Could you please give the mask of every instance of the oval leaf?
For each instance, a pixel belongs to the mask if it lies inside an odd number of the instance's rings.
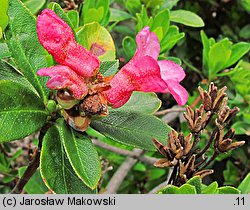
[[[11,53],[13,57],[18,68],[28,80],[36,89],[40,96],[46,101],[47,97],[45,90],[49,91],[45,86],[47,79],[44,77],[39,77],[36,75],[36,71],[41,68],[46,67],[51,63],[51,57],[43,48],[40,44],[38,40],[36,28],[36,19],[32,14],[22,2],[18,0],[9,0],[9,8],[8,13],[10,20],[9,22],[11,35],[9,42],[7,42]]]
[[[120,110],[111,110],[109,115],[101,120],[93,120],[91,124],[93,128],[108,137],[123,144],[141,148],[147,150],[156,150],[152,142],[152,139],[155,138],[165,144],[166,144],[167,137],[168,133],[171,129],[168,125],[164,123],[159,119],[154,116],[140,113],[138,112],[129,112]]]
[[[0,105],[1,103],[0,112],[0,143],[2,142],[14,140],[22,138],[27,136],[38,130],[43,125],[46,120],[47,116],[42,100],[38,96],[28,89],[21,85],[8,80],[0,80]]]
[[[170,20],[174,22],[180,23],[187,26],[196,27],[203,27],[205,25],[203,21],[199,16],[192,12],[184,10],[173,10],[175,11],[170,11]]]
[[[83,136],[84,135],[75,134],[73,130],[67,126],[64,120],[60,120],[60,127],[58,126],[60,137],[62,141],[68,158],[75,172],[79,178],[83,180],[86,185],[92,189],[96,188],[101,174],[101,168],[98,155],[96,151],[95,146],[93,145],[91,140]]]
[[[87,49],[91,51],[94,54],[102,61],[115,60],[115,48],[113,40],[109,32],[102,26],[98,23],[97,22],[93,22],[85,25],[79,30],[78,31],[76,35],[77,39],[77,41]]]
[[[76,174],[71,166],[66,154],[64,150],[59,131],[60,128],[57,126],[52,126],[48,131],[44,137],[41,155],[40,171],[43,179],[48,188],[54,192],[60,194],[89,194],[94,192],[84,184],[84,182],[80,180]]]
[[[155,93],[147,93],[134,91],[128,102],[120,108],[116,110],[118,110],[138,112],[149,114],[153,114],[155,112],[160,108],[161,104],[161,102]]]

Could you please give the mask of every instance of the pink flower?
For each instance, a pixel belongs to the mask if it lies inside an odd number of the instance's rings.
[[[186,90],[178,83],[183,80],[185,76],[185,73],[181,67],[175,63],[171,61],[167,60],[157,61],[159,55],[160,49],[160,45],[157,36],[152,32],[150,32],[149,27],[144,27],[138,34],[136,38],[137,48],[134,56],[114,77],[110,82],[111,88],[105,92],[108,101],[114,109],[120,107],[126,103],[129,99],[133,91],[153,92],[157,92],[166,93],[170,92],[173,96],[179,105],[183,105],[187,102],[188,94]]]
[[[71,91],[76,99],[83,99],[88,93],[88,88],[85,79],[86,79],[95,75],[98,73],[100,62],[98,58],[75,41],[74,33],[70,27],[51,10],[46,9],[38,16],[37,23],[37,28],[38,38],[43,47],[49,52],[60,65],[54,66],[53,67],[40,69],[37,73],[40,76],[49,76],[50,80],[46,84],[48,88],[53,89],[61,89],[66,88]]]

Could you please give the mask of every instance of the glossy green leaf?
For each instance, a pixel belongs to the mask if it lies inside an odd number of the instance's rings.
[[[250,192],[250,173],[247,174],[247,175],[238,187],[238,190],[240,190],[242,194],[249,194]]]
[[[34,175],[33,175],[25,186],[24,189],[28,194],[44,194],[50,190],[46,187],[46,186],[43,181],[39,170],[37,170]],[[28,167],[24,167],[26,166],[19,168],[18,172],[19,176],[19,178],[21,178],[27,168]]]
[[[8,63],[2,60],[1,62],[0,60],[0,80],[6,80],[11,81],[15,83],[17,83],[32,91],[36,94],[38,95],[37,91],[35,89],[26,78],[12,66]]]
[[[126,12],[125,11],[113,8],[110,8],[110,17],[109,21],[112,22],[118,22],[123,21],[129,19],[131,19],[133,16]]]
[[[109,76],[114,75],[118,72],[119,62],[118,60],[113,60],[115,61],[103,61],[100,66],[100,70],[99,68],[100,73],[104,76]]]
[[[231,56],[232,52],[231,47],[232,43],[226,38],[218,42],[212,46],[210,48],[208,56],[208,60],[209,76],[210,81],[216,74],[217,73],[225,67]]]
[[[151,28],[152,31],[155,32],[159,39],[160,41],[164,37],[167,32],[169,28],[170,22],[170,14],[168,9],[164,9],[166,10],[163,10],[156,15],[153,21],[153,24]],[[161,31],[161,33],[158,32]]]
[[[45,182],[46,186],[54,192],[58,194],[89,194],[94,192],[83,183],[75,173],[64,150],[63,143],[61,139],[59,129],[58,125],[57,125],[50,128],[44,137],[41,155],[40,170],[42,177]]]
[[[79,25],[79,14],[78,12],[74,10],[71,10],[66,13],[68,17],[69,18],[71,23],[72,23],[73,29],[76,29]]]
[[[8,0],[0,0],[0,6],[1,4],[0,9],[0,27],[2,31],[3,32],[8,24],[9,20],[7,13],[8,9]],[[1,36],[0,38],[1,40]]]
[[[58,127],[59,134],[68,158],[75,172],[81,180],[83,180],[86,185],[92,189],[96,189],[101,173],[101,168],[99,158],[94,145],[91,140],[84,136],[79,134],[75,133],[72,128],[68,127],[63,119],[60,121],[58,121],[59,126]]]
[[[48,5],[48,9],[51,9],[52,10],[62,19],[73,29],[74,28],[72,23],[69,17],[68,16],[61,7],[58,3],[52,2]]]
[[[46,120],[47,116],[42,100],[33,92],[26,88],[26,87],[12,81],[6,80],[0,80],[0,105],[1,103],[0,112],[0,142],[4,142],[23,138],[31,134],[39,129],[43,125]]]
[[[204,70],[208,70],[208,56],[210,48],[210,45],[209,40],[204,31],[202,29],[201,33],[200,33],[203,46],[202,57],[203,66]]]
[[[122,44],[123,48],[125,55],[126,53],[127,59],[128,60],[130,60],[133,56],[136,50],[136,49],[137,46],[135,41],[132,37],[128,36],[127,36],[123,39]]]
[[[97,56],[98,56],[101,61],[110,61],[115,60],[115,48],[113,40],[109,32],[102,26],[98,23],[97,22],[93,22],[85,25],[77,32],[77,41],[87,49]]]
[[[91,126],[96,130],[103,134],[107,137],[114,140],[124,144],[145,149],[146,150],[156,150],[151,140],[154,138],[166,144],[167,136],[168,132],[172,129],[168,125],[162,122],[161,120],[154,116],[137,112],[131,112],[119,110],[110,110],[110,114],[106,117],[100,120],[92,120]]]
[[[233,187],[229,186],[223,186],[225,187],[221,187],[217,189],[217,193],[220,194],[240,194],[240,191],[237,189]]]
[[[189,184],[195,187],[197,194],[201,194],[202,181],[200,177],[201,176],[195,176],[193,177],[187,181],[187,184]]]
[[[158,194],[198,194],[196,193],[196,189],[195,187],[191,185],[186,183],[187,184],[182,185],[181,187],[177,187],[172,185],[168,185],[163,189],[158,192]]]
[[[84,25],[89,23],[96,22],[100,23],[104,16],[104,9],[105,8],[101,7],[96,9],[94,8],[92,8],[86,11],[86,13],[84,15]]]
[[[7,58],[11,56],[8,46],[6,43],[0,43],[0,59],[2,59]]]
[[[44,5],[45,5],[46,1],[47,0],[28,0],[24,2],[25,6],[34,14],[35,14],[40,10],[41,10]]]
[[[8,14],[10,18],[10,23],[9,21],[11,35],[8,45],[13,58],[18,68],[29,81],[35,88],[44,101],[48,100],[47,99],[47,94],[48,93],[44,92],[49,90],[44,86],[48,78],[43,77],[39,77],[36,75],[36,71],[43,67],[47,67],[51,61],[51,57],[40,44],[37,37],[36,24],[36,19],[20,0],[9,0],[9,9]]]
[[[195,27],[203,27],[205,25],[202,19],[196,14],[192,12],[185,10],[172,10],[174,11],[170,11],[170,20],[174,22],[180,23],[188,26]]]
[[[161,106],[161,102],[155,93],[147,93],[134,91],[128,102],[120,108],[116,109],[117,110],[130,111],[135,112],[139,112],[147,114],[152,114],[157,111],[160,107]]]
[[[218,183],[215,181],[213,182],[205,188],[202,190],[202,194],[216,194],[217,193]]]
[[[234,64],[247,53],[249,52],[250,48],[250,43],[244,42],[240,42],[238,43],[233,45],[231,49],[232,51],[230,59],[228,60],[224,68],[226,68]]]
[[[167,33],[163,38],[160,43],[161,47],[160,53],[162,53],[168,51],[173,48],[175,44],[185,36],[185,34],[183,33],[179,33],[179,30],[177,26],[171,25],[173,26],[170,26]]]

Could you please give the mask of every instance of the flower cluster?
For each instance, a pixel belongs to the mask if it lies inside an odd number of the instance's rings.
[[[37,23],[37,29],[39,41],[42,45],[54,58],[58,65],[41,69],[36,73],[40,76],[46,76],[51,77],[46,84],[48,88],[57,90],[57,100],[63,109],[63,114],[68,123],[76,129],[82,131],[86,130],[93,115],[104,116],[108,114],[108,105],[117,108],[125,104],[129,99],[133,91],[154,92],[171,93],[180,106],[185,104],[188,96],[187,91],[178,83],[184,79],[185,74],[182,68],[174,62],[167,60],[157,61],[160,50],[160,45],[157,36],[146,27],[139,32],[136,38],[137,46],[135,54],[131,60],[114,76],[104,77],[100,74],[99,69],[101,63],[95,51],[89,51],[75,41],[74,33],[70,27],[51,10],[46,9],[38,16]]]

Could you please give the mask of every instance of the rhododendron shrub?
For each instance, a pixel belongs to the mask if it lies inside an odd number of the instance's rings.
[[[26,193],[62,193],[66,194],[101,193],[116,193],[119,186],[112,186],[116,178],[115,170],[124,171],[123,166],[124,156],[130,157],[132,163],[126,170],[138,181],[128,184],[135,186],[144,183],[140,193],[147,193],[170,176],[171,190],[161,189],[160,193],[178,192],[182,189],[181,185],[186,185],[183,189],[195,182],[201,184],[202,178],[213,173],[212,169],[205,168],[219,155],[244,145],[244,141],[234,142],[235,128],[227,128],[231,120],[239,111],[239,107],[229,108],[235,104],[228,101],[233,92],[227,96],[225,88],[220,89],[215,86],[223,75],[231,75],[248,65],[243,62],[237,64],[234,71],[227,73],[236,62],[249,51],[249,43],[241,42],[234,44],[226,38],[217,42],[201,31],[201,41],[203,48],[203,58],[198,56],[196,62],[203,66],[205,73],[201,71],[184,56],[194,53],[186,52],[188,44],[184,38],[185,33],[177,28],[176,22],[189,29],[203,27],[205,22],[197,15],[187,10],[172,10],[170,5],[166,6],[162,1],[156,1],[155,5],[143,5],[146,1],[137,1],[137,6],[124,1],[125,5],[120,5],[119,1],[73,1],[59,1],[60,4],[46,0],[39,3],[31,1],[13,0],[2,0],[1,4],[0,23],[0,163],[0,192]],[[226,189],[217,187],[215,191],[219,193]],[[212,81],[208,91],[202,90]],[[215,54],[219,49],[225,57]],[[186,105],[185,122],[182,116]],[[199,82],[203,87],[196,90]],[[215,128],[205,130],[209,125]],[[173,171],[166,169],[173,166]],[[245,191],[245,184],[240,190]],[[199,109],[193,109],[197,104]],[[126,186],[125,182],[117,180]],[[195,74],[189,72],[191,68]],[[245,93],[241,88],[240,93]],[[232,81],[238,81],[232,77]],[[234,188],[234,192],[240,191]],[[209,136],[209,140],[204,139]]]

